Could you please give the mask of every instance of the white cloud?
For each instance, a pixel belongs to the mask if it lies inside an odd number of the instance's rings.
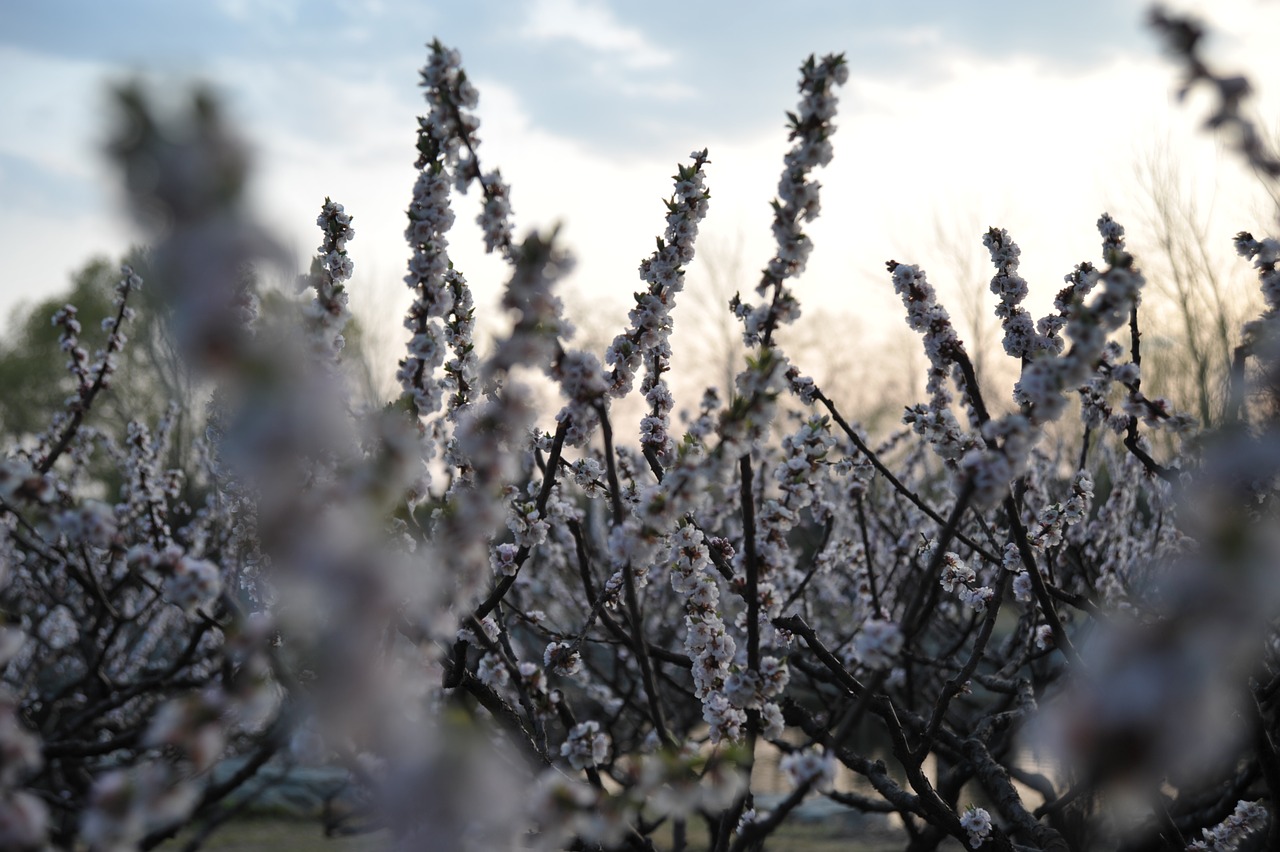
[[[12,168],[0,177],[6,193],[19,192],[12,187],[21,183],[20,198],[10,194],[0,212],[0,241],[6,260],[6,274],[0,282],[0,324],[18,302],[39,300],[66,286],[70,275],[96,253],[119,257],[131,244],[127,219],[115,211],[114,187],[100,147],[106,136],[106,82],[111,77],[108,66],[0,45],[0,79],[25,82],[0,88],[0,114],[6,117],[4,134],[0,134],[0,154],[13,158]]]
[[[521,34],[528,39],[547,41],[568,41],[602,55],[606,55],[626,68],[634,70],[652,69],[670,66],[674,61],[674,55],[653,43],[639,30],[625,25],[617,19],[607,5],[599,0],[538,0],[530,5],[528,16]]]
[[[933,49],[946,47],[946,43],[942,29],[934,26],[915,25],[900,27],[883,27],[870,30],[862,30],[858,32],[859,41],[876,42],[907,48],[928,48]]]
[[[216,8],[227,17],[234,21],[241,23],[269,22],[286,24],[296,22],[300,4],[299,0],[216,0]]]
[[[72,273],[81,269],[90,258],[101,254],[117,262],[136,239],[121,216],[114,211],[110,200],[103,198],[77,210],[69,210],[59,215],[39,214],[7,207],[0,208],[0,233],[4,234],[7,272],[0,280],[0,330],[13,308],[20,304],[32,304],[68,287]]]
[[[5,115],[5,130],[0,135],[0,153],[33,162],[43,169],[63,177],[87,178],[95,173],[101,156],[95,144],[103,138],[105,94],[109,68],[103,65],[33,52],[10,46],[0,46],[0,78],[12,82],[0,89],[0,114]]]

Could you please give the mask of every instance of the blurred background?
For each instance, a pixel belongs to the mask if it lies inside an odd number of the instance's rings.
[[[1206,109],[1176,103],[1177,74],[1143,24],[1147,6],[1138,0],[1090,0],[1074,4],[910,2],[609,2],[605,0],[439,3],[385,1],[221,0],[206,2],[51,0],[39,3],[0,2],[0,246],[7,265],[0,279],[0,316],[26,318],[42,299],[61,297],[95,256],[115,264],[139,239],[121,210],[119,181],[100,150],[110,128],[110,86],[137,78],[175,96],[197,81],[212,85],[254,148],[256,215],[291,248],[301,271],[319,240],[314,217],[327,194],[354,215],[352,299],[375,386],[390,392],[408,294],[401,281],[408,254],[402,234],[413,178],[417,75],[432,37],[458,49],[481,95],[481,162],[504,172],[520,230],[556,224],[579,262],[564,297],[584,343],[600,351],[625,320],[640,263],[661,230],[674,167],[694,149],[709,147],[712,205],[677,321],[677,351],[696,385],[727,382],[738,336],[723,304],[736,290],[748,295],[772,250],[769,208],[787,144],[784,113],[795,106],[797,67],[809,53],[845,52],[853,72],[840,97],[835,163],[822,172],[822,217],[809,228],[817,249],[797,292],[806,310],[788,342],[794,361],[869,419],[895,416],[923,373],[923,359],[904,324],[883,263],[890,258],[924,265],[1001,400],[1017,366],[1001,354],[982,234],[990,225],[1006,227],[1021,246],[1032,314],[1044,314],[1073,264],[1099,258],[1095,220],[1106,209],[1128,228],[1131,246],[1153,282],[1146,303],[1170,354],[1210,369],[1257,287],[1229,244],[1236,230],[1270,228],[1274,205],[1198,124]],[[1222,68],[1247,72],[1259,89],[1259,114],[1280,117],[1280,57],[1273,49],[1280,4],[1241,0],[1177,4],[1198,12],[1211,24],[1210,53]],[[482,254],[474,196],[462,204],[449,251],[472,284],[488,329],[505,274],[499,262]],[[0,355],[22,342],[17,326],[10,323]]]

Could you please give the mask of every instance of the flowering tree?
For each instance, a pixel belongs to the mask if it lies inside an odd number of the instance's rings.
[[[1142,388],[1139,267],[1116,220],[1100,217],[1101,261],[1077,264],[1046,317],[1027,312],[1018,244],[1000,227],[985,233],[1005,350],[1021,369],[1009,402],[989,404],[963,342],[920,267],[890,260],[887,275],[928,355],[927,401],[907,409],[902,430],[872,439],[778,348],[775,334],[801,312],[789,283],[805,269],[821,192],[812,174],[832,160],[837,93],[849,75],[841,55],[805,61],[774,213],[775,252],[752,295],[730,303],[750,352],[728,401],[708,391],[692,417],[674,419],[670,331],[709,197],[707,150],[678,165],[655,251],[642,261],[634,309],[603,357],[574,347],[554,286],[572,263],[552,232],[516,237],[508,185],[480,162],[475,93],[455,52],[433,42],[421,82],[428,109],[418,128],[418,176],[408,211],[410,309],[398,400],[379,411],[357,410],[341,371],[354,219],[328,198],[317,219],[322,241],[297,300],[260,300],[252,269],[279,265],[281,253],[242,206],[247,158],[212,101],[197,95],[185,123],[157,118],[139,90],[122,91],[117,156],[137,215],[157,230],[150,283],[123,269],[101,352],[88,354],[74,307],[55,314],[75,391],[45,431],[0,460],[3,696],[0,700],[0,847],[150,849],[191,824],[190,849],[254,798],[266,764],[342,766],[353,807],[325,814],[329,831],[385,829],[396,848],[759,849],[811,793],[863,812],[897,815],[908,850],[933,849],[950,837],[974,849],[1204,848],[1276,845],[1278,648],[1274,617],[1278,241],[1238,234],[1237,251],[1256,267],[1268,309],[1246,327],[1221,428],[1211,432]],[[138,286],[164,296],[188,366],[214,388],[205,437],[186,474],[164,466],[173,416],[114,435],[93,426],[94,402],[113,379]],[[483,242],[511,268],[502,303],[512,325],[482,356],[468,281],[449,259],[453,193],[480,192]],[[1248,86],[1203,64],[1196,24],[1156,12],[1153,20],[1188,69],[1188,83],[1218,91],[1213,126],[1231,126],[1248,161],[1270,180],[1280,169],[1239,109]],[[757,758],[774,749],[791,787],[781,798],[759,799]],[[638,392],[646,406],[635,444],[616,434],[613,403]],[[565,401],[555,416],[534,409],[531,382],[552,381]],[[91,458],[109,458],[124,484],[112,492],[88,474]],[[1077,441],[1049,443],[1045,426],[1078,415]]]

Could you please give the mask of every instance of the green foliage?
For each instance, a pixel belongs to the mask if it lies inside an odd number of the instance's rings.
[[[107,337],[100,324],[111,313],[111,286],[119,275],[119,267],[99,256],[73,275],[69,291],[17,310],[9,317],[9,330],[0,346],[0,429],[8,440],[40,431],[48,425],[51,415],[62,407],[74,388],[65,366],[67,358],[59,350],[59,330],[51,324],[51,316],[67,303],[78,307],[82,327],[82,343],[91,353],[102,347]]]
[[[66,367],[68,357],[60,350],[59,329],[50,322],[55,311],[70,303],[76,307],[82,328],[79,340],[94,361],[107,340],[102,321],[113,314],[112,291],[120,276],[121,263],[97,256],[72,275],[68,291],[15,310],[8,319],[8,331],[0,342],[0,445],[12,445],[47,429],[54,416],[65,407],[75,388]],[[197,397],[187,370],[175,355],[167,315],[147,286],[148,265],[145,251],[134,248],[123,260],[144,278],[143,289],[131,303],[138,313],[123,329],[129,340],[118,357],[119,368],[94,405],[94,427],[120,437],[130,419],[153,425],[172,402],[179,406],[179,418],[173,441],[171,461],[181,468],[190,448]]]

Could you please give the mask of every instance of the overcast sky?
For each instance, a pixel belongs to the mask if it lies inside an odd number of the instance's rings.
[[[117,184],[99,152],[108,124],[108,84],[140,76],[164,88],[199,79],[217,87],[256,152],[256,211],[302,258],[318,244],[314,215],[327,194],[356,216],[354,301],[380,304],[392,324],[407,252],[401,234],[413,180],[415,116],[422,111],[416,72],[433,36],[456,48],[481,94],[481,156],[509,179],[519,229],[560,223],[580,265],[570,285],[577,305],[596,305],[618,321],[637,283],[636,266],[654,244],[675,164],[695,149],[710,147],[712,206],[704,232],[706,254],[740,254],[747,291],[770,251],[769,210],[786,143],[784,111],[794,108],[798,65],[810,52],[844,51],[853,73],[841,96],[834,164],[823,172],[823,218],[810,229],[818,248],[799,292],[808,307],[879,317],[894,304],[883,261],[921,262],[943,288],[960,285],[940,233],[963,239],[980,253],[984,227],[1005,225],[1023,247],[1024,271],[1040,304],[1047,304],[1073,264],[1099,254],[1094,222],[1105,208],[1121,217],[1134,207],[1133,175],[1137,161],[1164,143],[1179,151],[1190,180],[1230,208],[1240,169],[1195,128],[1203,108],[1173,103],[1176,73],[1143,25],[1144,4],[1133,0],[1088,0],[1066,3],[900,0],[896,3],[729,0],[560,0],[451,2],[248,0],[178,3],[167,0],[0,0],[0,245],[8,262],[0,284],[0,310],[57,289],[94,253],[120,254],[136,236],[120,210]],[[1280,78],[1272,46],[1280,24],[1280,3],[1220,0],[1204,11],[1218,26],[1214,55],[1263,85]],[[470,206],[462,206],[452,252],[484,302],[500,291],[502,270],[481,252]],[[1246,222],[1224,225],[1224,242]]]

